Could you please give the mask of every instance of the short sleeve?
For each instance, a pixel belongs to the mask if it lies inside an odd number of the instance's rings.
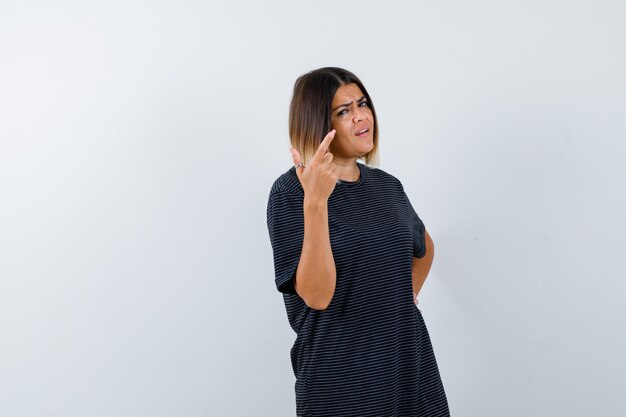
[[[425,232],[425,226],[424,224],[414,209],[406,193],[404,195],[409,208],[410,221],[413,233],[413,251],[414,257],[418,258],[422,258],[426,255]]]
[[[304,234],[304,226],[303,203],[302,197],[294,193],[288,192],[274,192],[270,194],[267,209],[267,223],[271,245],[273,250],[275,277],[275,284],[279,292],[289,294],[296,294],[294,283],[295,274],[298,266],[301,254]]]

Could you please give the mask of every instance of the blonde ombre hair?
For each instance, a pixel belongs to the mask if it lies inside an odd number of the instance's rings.
[[[359,159],[364,159],[367,165],[378,165],[378,123],[373,102],[361,81],[352,73],[344,69],[335,67],[324,67],[309,72],[301,76],[295,81],[289,114],[289,131],[291,146],[299,151],[302,157],[302,161],[306,165],[314,155],[325,136],[331,129],[331,118],[332,102],[337,90],[344,85],[352,83],[356,84],[366,98],[374,120],[373,147],[371,151]]]

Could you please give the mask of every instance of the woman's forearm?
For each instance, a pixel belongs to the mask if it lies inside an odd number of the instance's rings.
[[[310,199],[304,198],[304,238],[301,255],[294,284],[297,292],[311,309],[325,310],[330,303],[334,294],[336,283],[336,270],[330,242],[328,219],[328,201]]]

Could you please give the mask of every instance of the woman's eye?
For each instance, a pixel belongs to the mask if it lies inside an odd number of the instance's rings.
[[[338,115],[339,116],[341,116],[347,112],[347,110],[343,110],[339,112]]]
[[[365,101],[364,101],[358,104],[366,106],[369,104]]]

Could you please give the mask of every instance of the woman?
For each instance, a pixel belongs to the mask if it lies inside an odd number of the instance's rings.
[[[447,401],[426,326],[415,301],[431,266],[434,252],[433,243],[407,197],[399,180],[380,169],[370,166],[376,158],[378,145],[378,125],[372,100],[360,80],[352,73],[341,68],[329,67],[312,71],[296,79],[290,109],[289,128],[294,166],[278,178],[271,188],[267,210],[267,223],[274,256],[275,282],[284,299],[290,324],[297,336],[291,351],[291,360],[295,376],[296,410],[298,416],[359,416],[437,417],[449,416]]]

